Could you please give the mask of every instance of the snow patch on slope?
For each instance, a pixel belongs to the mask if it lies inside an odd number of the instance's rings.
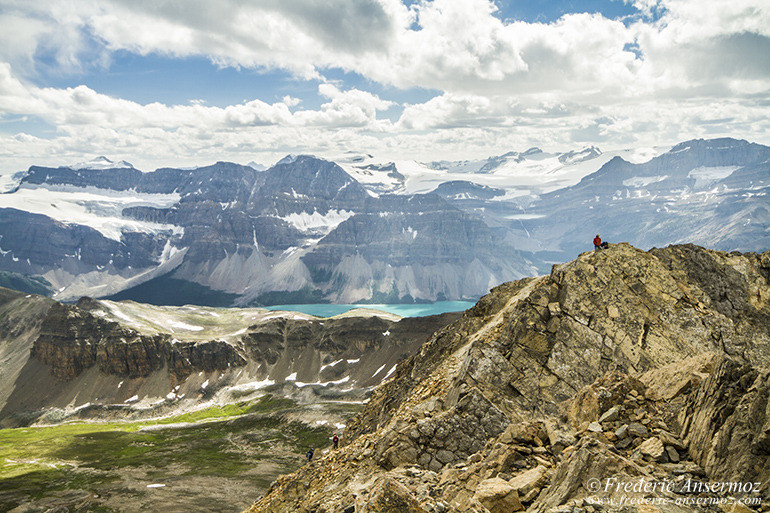
[[[311,214],[306,212],[292,213],[286,216],[280,218],[292,225],[300,231],[304,233],[319,233],[324,235],[329,233],[341,223],[356,214],[351,211],[331,209],[323,215],[316,210]]]
[[[661,176],[637,176],[627,179],[622,182],[623,185],[629,187],[643,187],[647,186],[651,184],[660,182],[664,180],[669,177],[666,174]]]
[[[98,231],[108,238],[120,241],[122,231],[150,233],[170,232],[176,235],[183,235],[183,228],[173,225],[141,221],[123,217],[122,210],[129,207],[142,206],[151,206],[159,208],[167,208],[177,203],[181,197],[177,194],[149,194],[132,191],[110,191],[93,187],[85,188],[70,186],[37,186],[25,184],[13,193],[0,195],[0,206],[43,215],[66,224],[75,224],[88,226]]]
[[[67,167],[74,170],[95,170],[118,169],[128,168],[129,169],[135,169],[133,165],[128,162],[123,160],[116,162],[114,162],[103,156],[99,156],[92,160],[75,164]]]
[[[709,167],[701,166],[690,171],[687,176],[696,180],[695,187],[701,187],[705,186],[728,177],[735,171],[741,167],[739,166],[719,166]]]

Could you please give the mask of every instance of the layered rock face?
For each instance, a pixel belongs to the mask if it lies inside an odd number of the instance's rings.
[[[120,303],[83,298],[74,306],[0,288],[0,385],[0,426],[11,427],[28,424],[41,416],[54,422],[75,414],[83,418],[92,415],[164,415],[196,406],[199,401],[216,399],[224,403],[237,401],[269,392],[311,402],[333,399],[362,400],[370,389],[392,375],[398,362],[415,353],[433,332],[460,317],[459,312],[416,318],[403,318],[382,312],[358,311],[327,319],[291,312],[275,312],[262,309],[226,309],[185,307],[157,307],[130,302]]]
[[[335,163],[305,155],[287,157],[266,171],[224,162],[191,170],[163,168],[145,174],[131,167],[53,168],[33,166],[7,198],[15,208],[0,209],[0,270],[46,277],[54,298],[67,301],[86,296],[128,298],[167,304],[163,291],[168,277],[184,282],[183,286],[202,292],[191,297],[202,304],[255,305],[325,300],[344,303],[371,300],[375,302],[477,298],[492,284],[522,276],[534,269],[528,260],[474,214],[461,211],[438,195],[379,195],[368,190]],[[62,208],[49,208],[45,200],[27,213],[21,197],[48,198]]]
[[[172,341],[172,337],[167,334],[149,335],[140,333],[117,323],[100,319],[87,310],[74,306],[55,303],[48,312],[41,326],[40,334],[31,349],[31,356],[50,367],[51,374],[61,380],[70,380],[77,377],[84,371],[96,365],[103,374],[132,378],[148,377],[152,372],[167,366],[177,380],[182,380],[193,372],[223,370],[233,366],[243,366],[246,362],[230,344],[216,340],[206,341],[202,343]]]
[[[684,499],[696,497],[694,482],[713,480],[750,480],[757,483],[767,478],[768,420],[767,366],[770,359],[770,252],[745,254],[716,252],[689,245],[642,251],[623,243],[554,267],[550,275],[513,282],[495,288],[457,322],[437,332],[416,355],[399,365],[394,378],[378,388],[364,411],[349,423],[343,441],[344,447],[278,481],[250,511],[361,511],[391,494],[420,511],[560,511],[619,510],[621,505],[598,504],[596,498],[620,500],[624,490],[606,484],[634,480],[673,482],[662,496],[669,501],[655,506],[661,511],[690,511],[699,509]],[[627,505],[627,511],[651,511],[636,503]],[[765,486],[747,499],[769,496]],[[627,497],[645,498],[644,490],[632,493]],[[716,497],[741,496],[733,491]]]

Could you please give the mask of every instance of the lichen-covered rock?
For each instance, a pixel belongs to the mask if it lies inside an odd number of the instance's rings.
[[[760,370],[726,373],[712,364],[713,355],[731,355],[737,365],[764,366],[770,359],[770,254],[729,254],[688,246],[642,251],[621,243],[603,252],[587,253],[566,264],[554,266],[550,275],[499,286],[456,322],[433,335],[417,354],[400,364],[392,380],[376,390],[362,413],[350,422],[341,455],[349,459],[336,465],[333,486],[321,474],[307,471],[288,477],[255,504],[251,511],[294,511],[312,505],[308,501],[283,502],[285,483],[300,479],[310,483],[316,502],[330,511],[337,498],[356,493],[360,503],[366,502],[360,485],[382,475],[398,476],[399,469],[414,466],[439,476],[422,504],[442,504],[447,512],[483,511],[504,502],[524,480],[522,499],[534,513],[564,507],[577,512],[594,491],[592,479],[707,478],[718,475],[765,476],[753,461],[768,468],[767,380]],[[414,494],[429,481],[410,478],[399,481]],[[740,383],[729,389],[727,378],[714,378],[719,373],[736,377]],[[692,511],[673,505],[660,511]],[[716,473],[719,464],[730,470]],[[645,462],[640,445],[651,460]],[[708,279],[717,272],[716,284]],[[648,511],[641,506],[628,511]]]
[[[682,426],[682,438],[687,445],[690,456],[704,468],[709,476],[722,481],[767,483],[770,479],[770,369],[760,370],[725,358],[695,392],[688,405],[680,412],[679,420]],[[765,502],[770,499],[770,488],[765,486],[762,491]]]

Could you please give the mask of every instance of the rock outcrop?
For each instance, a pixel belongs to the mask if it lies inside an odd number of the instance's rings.
[[[340,448],[294,474],[280,478],[249,512],[365,510],[372,501],[372,485],[394,479],[406,488],[397,495],[414,498],[422,511],[573,511],[618,510],[606,501],[628,498],[627,511],[690,511],[700,508],[687,500],[703,495],[703,483],[716,480],[764,482],[767,477],[768,425],[767,367],[770,356],[770,251],[760,255],[716,252],[689,245],[642,251],[622,243],[553,268],[550,275],[497,286],[458,321],[437,332],[416,355],[399,364],[393,379],[376,389],[365,410],[349,423]],[[672,482],[666,490],[626,490],[616,482]],[[750,493],[711,493],[715,498],[767,499],[767,487]],[[652,510],[640,501],[651,496],[660,498]],[[303,494],[286,493],[301,483]]]
[[[460,312],[406,319],[376,311],[352,312],[331,318],[320,318],[293,312],[275,312],[264,309],[216,309],[191,306],[165,307],[82,298],[75,306],[0,288],[0,426],[25,425],[41,415],[56,421],[71,415],[98,416],[162,415],[197,406],[199,402],[215,399],[224,403],[247,400],[267,391],[303,402],[346,399],[358,401],[366,397],[372,387],[391,377],[398,362],[415,353],[433,332],[460,317]]]
[[[146,377],[165,366],[169,367],[175,378],[180,381],[193,372],[201,371],[210,372],[245,365],[246,361],[231,345],[216,340],[206,341],[202,343],[173,341],[169,334],[146,335],[114,322],[104,320],[77,306],[55,303],[48,312],[42,324],[40,333],[31,350],[32,356],[49,367],[52,375],[61,380],[71,380],[94,365],[104,374],[130,378]]]

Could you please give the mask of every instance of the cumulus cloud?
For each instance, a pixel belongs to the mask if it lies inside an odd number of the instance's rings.
[[[568,147],[580,142],[616,145],[669,142],[696,136],[733,135],[768,142],[770,75],[770,4],[762,0],[627,0],[639,10],[639,15],[621,20],[608,19],[599,14],[573,13],[543,24],[503,20],[492,0],[424,0],[406,5],[398,0],[314,0],[242,2],[238,0],[169,2],[150,0],[37,0],[0,0],[0,21],[5,29],[0,36],[0,116],[36,116],[57,129],[54,139],[40,139],[20,133],[2,139],[4,159],[37,152],[50,157],[108,146],[116,149],[146,154],[149,162],[161,153],[236,156],[260,149],[277,154],[283,151],[331,152],[352,147],[401,155],[487,154],[534,145]],[[155,54],[173,57],[203,56],[220,66],[284,70],[301,80],[317,81],[320,105],[294,93],[271,103],[256,99],[220,108],[197,102],[174,105],[135,102],[106,95],[87,86],[60,88],[35,86],[36,68],[54,66],[68,73],[92,65],[108,68],[111,53],[120,50],[142,55]],[[416,88],[438,91],[434,97],[420,103],[396,105],[359,85],[355,88],[332,84],[323,77],[333,69],[354,73],[389,90]]]

